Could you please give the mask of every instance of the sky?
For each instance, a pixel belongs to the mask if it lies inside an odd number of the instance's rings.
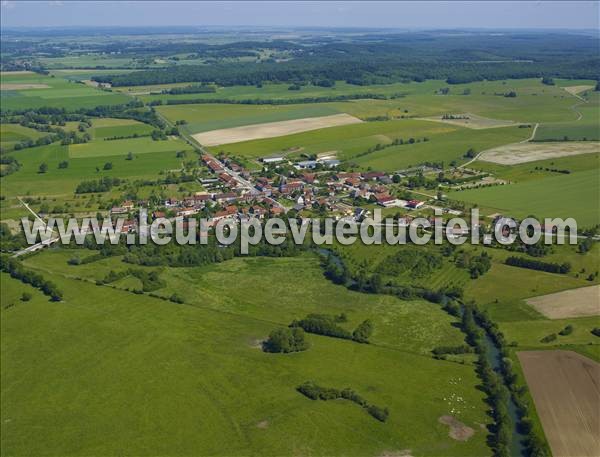
[[[440,2],[436,1],[340,2],[245,1],[231,2],[158,1],[97,2],[1,0],[1,27],[61,27],[84,26],[170,26],[183,25],[206,26],[233,26],[237,25],[290,27],[297,26],[423,28],[542,28],[599,29],[600,10],[598,1],[458,1]]]

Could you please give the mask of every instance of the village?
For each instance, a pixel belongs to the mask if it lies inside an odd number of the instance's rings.
[[[429,216],[432,221],[435,208],[448,216],[460,216],[462,211],[438,205],[435,201],[441,196],[422,193],[423,199],[416,199],[413,192],[407,193],[407,198],[398,197],[397,179],[426,172],[436,172],[435,168],[423,166],[392,174],[379,171],[342,171],[337,169],[340,162],[331,158],[293,162],[281,156],[274,156],[261,159],[263,167],[260,171],[251,172],[231,158],[204,153],[200,160],[206,171],[199,180],[205,190],[185,197],[168,197],[161,205],[150,208],[147,201],[124,200],[121,204],[110,209],[110,217],[128,217],[120,230],[124,233],[135,233],[138,228],[138,221],[134,216],[139,208],[145,208],[154,220],[161,218],[169,219],[202,217],[207,219],[209,229],[224,219],[242,222],[254,218],[261,220],[266,218],[284,216],[305,219],[328,216],[336,220],[360,222],[372,215],[375,208],[381,208],[386,215],[393,215],[400,226],[408,226],[416,216]]]

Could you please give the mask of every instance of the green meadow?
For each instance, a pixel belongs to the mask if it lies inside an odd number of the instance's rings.
[[[580,171],[585,171],[600,168],[600,153],[591,153],[572,156],[535,161],[514,165],[503,165],[490,162],[481,161],[477,161],[468,166],[471,168],[495,174],[494,175],[511,182],[519,182],[533,180],[537,180],[557,176],[556,172],[551,169],[568,170],[572,173]]]
[[[567,122],[547,123],[541,124],[536,133],[536,140],[600,140],[600,96],[598,92],[587,91],[583,95],[585,102],[573,97],[571,98],[576,104],[573,109],[577,115],[582,117]]]
[[[92,126],[91,133],[94,139],[100,139],[118,137],[126,137],[134,135],[148,135],[152,132],[153,128],[151,125],[146,124],[130,119],[98,118],[92,120]]]
[[[123,95],[104,91],[90,87],[80,83],[57,77],[32,73],[6,74],[2,73],[0,77],[2,84],[17,84],[22,85],[35,84],[49,86],[44,88],[37,88],[6,90],[0,92],[2,111],[32,109],[43,107],[53,107],[73,110],[81,108],[92,108],[99,105],[109,105],[127,103],[130,99]]]
[[[36,130],[16,124],[0,124],[0,146],[3,148],[13,148],[15,144],[28,140],[35,140],[44,134]]]
[[[97,179],[103,176],[109,176],[130,179],[142,178],[147,179],[156,179],[161,172],[181,168],[181,160],[176,157],[176,151],[187,149],[185,144],[171,140],[162,142],[175,146],[171,149],[155,152],[141,153],[143,149],[138,150],[124,146],[140,145],[139,140],[148,141],[152,143],[159,143],[145,138],[132,140],[122,140],[127,142],[134,141],[134,143],[125,143],[120,150],[121,156],[108,155],[113,149],[103,144],[113,142],[107,141],[98,146],[94,146],[92,151],[100,151],[102,155],[88,155],[78,158],[69,157],[69,146],[62,146],[57,144],[20,150],[15,156],[23,166],[18,172],[2,178],[2,195],[39,195],[72,194],[80,181]],[[48,171],[42,174],[38,172],[41,163],[47,163]],[[57,166],[63,161],[68,161],[68,168],[62,169]],[[134,154],[134,160],[126,160],[126,155],[131,150]],[[110,161],[113,166],[111,170],[103,170],[104,165]]]
[[[523,218],[532,214],[540,218],[553,217],[565,218],[572,217],[577,221],[579,227],[593,226],[600,222],[599,195],[594,191],[598,183],[598,169],[591,169],[586,171],[580,171],[566,175],[553,176],[531,181],[479,189],[474,189],[450,193],[451,198],[472,203],[517,217]]]
[[[455,131],[459,128],[440,123],[405,119],[401,120],[380,121],[327,128],[284,136],[216,146],[209,149],[216,150],[224,150],[243,157],[260,157],[292,149],[308,154],[335,151],[340,158],[350,158],[364,152],[378,144],[384,145],[389,144],[396,138],[408,141],[410,137],[421,140],[426,136],[432,143],[441,138],[443,133]],[[409,150],[417,145],[398,146]]]
[[[99,139],[88,143],[78,144],[73,144],[68,146],[68,154],[70,158],[84,158],[118,156],[125,156],[131,151],[134,155],[161,152],[166,153],[189,149],[188,145],[179,139],[153,140],[147,136],[140,138],[131,138],[119,140],[103,140]],[[109,126],[108,129],[113,129]]]
[[[173,123],[179,120],[186,120],[185,129],[190,133],[197,133],[212,130],[272,122],[330,115],[341,112],[332,104],[270,105],[244,105],[222,104],[200,104],[198,105],[182,105],[160,106],[156,108],[158,112]]]
[[[489,422],[473,365],[433,359],[426,351],[438,342],[462,342],[462,334],[452,326],[452,319],[437,306],[421,302],[405,302],[387,297],[354,294],[325,280],[315,258],[271,259],[235,259],[209,268],[171,269],[160,274],[167,284],[163,294],[175,290],[185,294],[186,304],[178,304],[74,279],[74,275],[94,278],[110,268],[120,269],[118,258],[73,268],[66,263],[72,252],[51,250],[25,262],[56,282],[65,292],[65,301],[53,304],[35,290],[31,302],[21,302],[19,296],[28,287],[3,275],[2,302],[15,305],[2,310],[2,334],[13,343],[3,347],[2,373],[4,392],[2,414],[3,454],[34,453],[38,455],[114,454],[125,448],[136,455],[151,452],[182,455],[211,453],[277,455],[301,452],[316,455],[378,455],[410,449],[412,455],[482,455],[488,452],[481,424]],[[301,353],[282,355],[264,353],[255,345],[272,330],[310,312],[347,312],[351,325],[367,316],[375,319],[376,332],[370,345],[309,335],[310,349]],[[296,392],[294,387],[307,380],[333,386],[350,386],[374,403],[389,407],[390,419],[382,424],[349,402],[312,402]],[[450,412],[476,430],[474,436],[466,442],[452,440],[437,418]],[[53,405],[66,403],[71,406],[57,410]],[[293,282],[304,284],[302,288],[288,287]],[[26,420],[30,427],[18,426]]]

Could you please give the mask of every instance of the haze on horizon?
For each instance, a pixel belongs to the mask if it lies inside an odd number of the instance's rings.
[[[144,27],[155,26],[236,26],[327,27],[410,28],[476,28],[599,29],[600,2],[594,1],[509,1],[453,2],[449,1],[405,2],[241,2],[190,2],[174,1],[134,2],[96,1],[92,2],[72,1],[28,1],[2,0],[1,5],[1,26],[9,28],[33,27],[120,26]]]

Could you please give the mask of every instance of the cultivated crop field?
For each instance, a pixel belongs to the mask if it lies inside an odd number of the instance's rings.
[[[303,132],[353,124],[362,122],[358,119],[346,114],[337,114],[327,116],[257,124],[249,126],[236,127],[228,129],[215,130],[193,135],[194,139],[203,145],[212,146],[269,138],[285,136]]]
[[[517,353],[521,363],[548,441],[554,455],[597,455],[600,451],[600,440],[596,432],[600,427],[598,412],[600,408],[600,391],[596,380],[600,377],[600,364],[570,351],[526,351]]]
[[[547,295],[529,298],[527,303],[550,319],[556,319],[572,317],[589,316],[597,315],[600,311],[600,286],[591,286],[577,289],[564,291]]]
[[[504,165],[512,165],[543,160],[600,152],[600,143],[596,142],[564,142],[562,143],[520,143],[498,147],[485,151],[479,158],[479,160],[496,163]]]

